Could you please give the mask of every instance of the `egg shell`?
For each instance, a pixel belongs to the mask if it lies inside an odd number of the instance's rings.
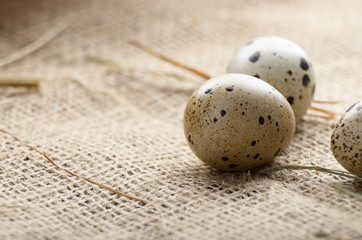
[[[197,157],[210,166],[223,171],[236,171],[245,170],[257,167],[269,162],[289,144],[295,132],[295,119],[292,109],[284,97],[274,87],[263,81],[251,76],[240,74],[226,74],[207,81],[197,90],[193,93],[187,104],[184,114],[184,133],[190,147]]]
[[[300,121],[311,104],[315,90],[315,74],[310,59],[303,49],[291,41],[280,37],[262,37],[257,38],[246,45],[240,48],[230,62],[227,69],[226,73],[239,73],[251,75],[261,79],[267,82],[281,92],[291,105],[295,115],[296,121]]]
[[[360,101],[350,107],[342,117],[336,125],[333,131],[331,138],[331,149],[335,157],[340,164],[347,170],[355,175],[362,176],[362,102]]]

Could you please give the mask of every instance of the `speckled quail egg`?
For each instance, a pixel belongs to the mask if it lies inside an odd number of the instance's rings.
[[[226,73],[239,73],[251,75],[261,79],[267,82],[281,92],[291,105],[295,115],[296,121],[300,120],[310,106],[312,101],[315,89],[315,74],[310,59],[303,49],[293,42],[283,38],[277,37],[259,37],[239,49],[230,62],[227,69]]]
[[[360,101],[351,106],[341,118],[334,128],[331,138],[331,149],[335,157],[342,166],[347,170],[355,175],[362,176],[362,102]]]
[[[269,84],[257,78],[242,74],[225,74],[207,81],[197,90],[193,93],[187,104],[184,114],[184,133],[190,147],[197,157],[210,166],[223,171],[236,171],[245,170],[260,166],[269,162],[289,144],[295,132],[295,118],[291,107],[282,94]]]

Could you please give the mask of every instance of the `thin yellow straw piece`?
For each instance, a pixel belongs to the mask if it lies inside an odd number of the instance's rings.
[[[146,47],[140,43],[134,40],[132,40],[128,42],[128,43],[142,50],[151,55],[169,63],[173,65],[181,68],[188,71],[193,73],[207,80],[211,78],[209,75],[191,67],[178,62],[172,59],[161,54],[157,53],[150,49]]]
[[[19,87],[38,87],[40,83],[43,80],[36,78],[0,78],[0,86],[4,86]]]
[[[32,146],[27,144],[15,136],[2,129],[0,129],[0,132],[2,132],[7,135],[10,136],[17,141],[40,154],[45,158],[53,165],[57,168],[66,172],[71,175],[82,179],[88,182],[96,185],[107,190],[120,196],[128,198],[132,200],[141,202],[145,204],[147,203],[145,200],[126,194],[120,192],[116,190],[102,184],[94,181],[85,177],[78,175],[58,165],[47,156],[47,155],[36,148]]]

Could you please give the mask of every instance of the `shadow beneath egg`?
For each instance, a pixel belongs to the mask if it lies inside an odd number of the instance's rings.
[[[200,162],[200,164],[195,166],[189,166],[181,170],[177,176],[172,176],[179,178],[180,185],[187,185],[194,194],[208,195],[212,199],[218,196],[222,196],[236,201],[242,199],[249,199],[258,194],[267,192],[276,185],[281,186],[290,186],[289,190],[295,191],[294,187],[302,190],[308,179],[312,182],[317,180],[323,181],[324,175],[310,171],[304,172],[292,170],[275,171],[263,174],[258,173],[259,170],[284,164],[310,165],[313,164],[321,166],[326,166],[326,158],[330,159],[334,159],[332,154],[329,149],[331,135],[335,121],[322,119],[315,117],[306,117],[297,124],[295,134],[289,146],[283,151],[271,162],[260,167],[246,171],[234,172],[223,172],[212,168]],[[358,183],[355,183],[354,190],[359,189]],[[324,186],[325,182],[319,183]],[[310,174],[311,178],[306,177]]]
[[[212,168],[204,164],[200,163],[200,165],[182,170],[176,174],[172,174],[174,178],[179,178],[179,183],[180,187],[188,187],[190,191],[197,195],[208,196],[212,199],[222,196],[235,201],[249,198],[266,191],[268,187],[272,184],[269,180],[267,175],[261,175],[257,173],[260,168],[236,172],[223,172]],[[270,166],[269,164],[264,166]]]
[[[296,124],[296,128],[295,135],[307,134],[308,135],[314,135],[317,133],[321,133],[321,129],[322,130],[332,131],[337,120],[329,120],[323,119],[316,117],[305,117],[300,121]]]

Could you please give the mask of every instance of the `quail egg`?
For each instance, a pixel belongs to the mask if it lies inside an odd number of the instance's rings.
[[[310,59],[303,49],[293,42],[284,38],[276,37],[259,37],[240,48],[230,62],[227,69],[226,73],[239,73],[251,75],[267,82],[281,92],[292,107],[297,122],[301,119],[311,104],[315,90],[315,74]]]
[[[184,114],[184,134],[191,149],[197,157],[210,166],[223,171],[239,171],[258,167],[271,161],[290,143],[295,131],[295,117],[290,105],[280,92],[266,82],[252,76],[241,74],[225,74],[207,81],[193,93],[187,104]]]
[[[342,117],[336,125],[333,131],[331,138],[331,149],[335,157],[342,166],[347,170],[355,175],[362,176],[362,102],[360,101],[350,107]]]

